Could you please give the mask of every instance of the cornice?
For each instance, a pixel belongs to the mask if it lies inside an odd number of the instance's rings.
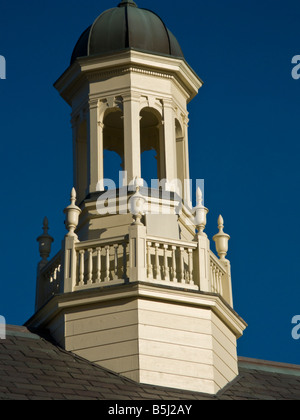
[[[81,307],[114,301],[124,300],[145,299],[155,301],[166,302],[193,307],[200,307],[204,309],[208,309],[215,313],[234,334],[238,339],[242,334],[247,325],[245,321],[230,307],[220,295],[214,293],[210,293],[180,289],[172,286],[168,286],[153,284],[146,282],[136,282],[132,283],[124,283],[123,285],[103,286],[102,287],[62,294],[58,294],[54,296],[27,321],[24,325],[28,327],[37,328],[45,328],[50,321],[62,312],[63,314],[70,310]]]
[[[180,88],[184,90],[188,100],[190,100],[197,94],[203,83],[202,81],[184,60],[145,53],[133,50],[129,50],[121,53],[106,56],[83,58],[79,59],[63,73],[61,77],[56,81],[54,85],[64,99],[70,104],[71,98],[80,85],[85,81],[91,82],[98,81],[130,73],[138,73],[161,78],[170,79],[174,81]]]

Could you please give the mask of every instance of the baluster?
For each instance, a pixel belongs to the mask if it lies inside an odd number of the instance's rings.
[[[188,251],[188,272],[189,284],[194,285],[193,276],[193,250],[189,248]]]
[[[51,268],[50,275],[50,289],[49,289],[52,296],[54,294],[55,284],[55,268]]]
[[[94,282],[92,280],[93,264],[93,251],[92,249],[88,249],[88,267],[87,280],[87,284],[90,285]]]
[[[53,279],[53,295],[56,291],[57,287],[57,274],[58,270],[57,266],[54,270]]]
[[[184,265],[184,248],[182,247],[180,247],[180,277],[181,283],[185,284],[185,280]]]
[[[108,282],[110,281],[110,246],[105,246],[106,254],[106,265],[105,269],[106,271],[105,281]]]
[[[222,274],[221,270],[219,270],[218,275],[219,292],[219,293],[222,297],[223,293],[222,280]]]
[[[84,255],[85,251],[84,250],[80,250],[79,252],[80,256],[79,263],[79,286],[83,286],[84,284]]]
[[[178,280],[177,281],[176,264],[176,246],[172,246],[172,279],[174,283],[175,281],[175,284]]]
[[[125,241],[123,244],[123,279],[126,280],[127,278],[127,244]]]
[[[97,253],[97,272],[96,283],[100,283],[101,281],[101,247],[99,247],[96,249]]]
[[[58,265],[55,272],[55,291],[58,291],[59,290],[60,276],[60,265]]]
[[[164,246],[164,279],[167,281],[171,280],[170,279],[169,273],[168,260],[167,252],[168,250],[168,246],[166,243]]]
[[[217,293],[217,289],[216,278],[216,267],[217,266],[213,265],[213,270],[212,268],[213,272],[213,292],[216,293]]]
[[[58,292],[59,291],[61,278],[61,265],[60,263],[57,269],[57,284],[56,288]]]
[[[53,268],[51,268],[49,273],[50,273],[49,277],[49,281],[52,285],[53,282],[54,272]]]
[[[156,280],[161,280],[161,276],[159,262],[159,243],[155,243],[155,274]]]
[[[116,244],[114,246],[114,279],[117,280],[118,280],[118,250],[119,246],[120,245]]]
[[[218,293],[219,291],[218,277],[218,273],[219,271],[217,266],[215,266],[214,269],[215,285],[215,292]]]
[[[151,247],[152,243],[151,242],[147,242],[147,278],[153,278],[153,271],[151,261]]]

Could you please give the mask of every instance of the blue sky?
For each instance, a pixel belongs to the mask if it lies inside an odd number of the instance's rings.
[[[225,221],[225,230],[231,237],[228,257],[231,261],[235,310],[245,319],[249,326],[238,344],[238,353],[242,356],[300,364],[300,340],[293,340],[291,319],[300,313],[299,234],[299,182],[300,132],[299,128],[300,94],[300,81],[292,78],[292,57],[300,53],[299,29],[300,13],[300,0],[204,0],[196,2],[139,0],[137,5],[157,12],[178,39],[188,62],[205,83],[199,94],[189,105],[190,118],[189,133],[191,179],[205,179],[205,205],[210,209],[206,231],[210,239],[217,231],[217,218],[221,212]],[[7,61],[7,80],[0,80],[0,115],[1,243],[0,312],[10,324],[23,324],[34,312],[36,266],[39,259],[37,237],[41,232],[43,216],[48,215],[51,235],[55,238],[52,255],[58,250],[65,232],[63,209],[69,202],[69,193],[72,186],[72,151],[70,111],[52,85],[68,66],[73,48],[82,31],[103,11],[118,4],[118,0],[87,0],[83,2],[64,0],[47,2],[14,0],[1,5],[0,24],[0,53]]]

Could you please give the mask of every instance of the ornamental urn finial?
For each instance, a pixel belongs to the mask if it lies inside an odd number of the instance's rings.
[[[195,208],[195,215],[194,222],[196,227],[198,231],[198,235],[201,236],[207,236],[204,232],[204,230],[206,226],[207,221],[206,217],[209,210],[205,207],[203,205],[203,195],[201,190],[198,186],[196,193],[196,197],[197,205]]]
[[[212,238],[215,242],[217,253],[221,260],[225,260],[228,250],[228,242],[230,238],[229,234],[224,233],[224,220],[222,216],[220,215],[218,219],[218,226],[219,232]]]
[[[48,221],[47,217],[45,217],[43,221],[43,234],[38,237],[37,240],[39,243],[39,253],[43,263],[47,263],[47,258],[49,257],[51,250],[51,245],[54,240],[48,233],[49,228]]]
[[[81,209],[75,204],[76,200],[76,191],[74,187],[73,187],[71,191],[71,195],[70,198],[71,204],[63,210],[66,215],[65,225],[68,232],[67,236],[71,237],[75,237],[78,241],[78,237],[75,233],[75,229],[77,228],[79,220],[79,216],[81,213]]]
[[[140,179],[136,177],[134,181],[135,193],[130,199],[129,202],[129,209],[131,213],[133,216],[134,220],[133,224],[137,225],[141,225],[141,219],[144,214],[145,214],[144,210],[146,201],[146,198],[140,193],[141,179]]]

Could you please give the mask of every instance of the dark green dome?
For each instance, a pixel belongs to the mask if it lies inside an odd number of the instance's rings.
[[[166,55],[175,57],[184,58],[180,45],[173,34],[169,31],[160,17],[150,10],[138,8],[135,2],[131,0],[124,0],[116,7],[108,10],[104,12],[96,19],[92,25],[85,30],[79,39],[74,49],[71,60],[71,64],[79,57],[103,55],[132,48],[138,50],[149,53]]]

